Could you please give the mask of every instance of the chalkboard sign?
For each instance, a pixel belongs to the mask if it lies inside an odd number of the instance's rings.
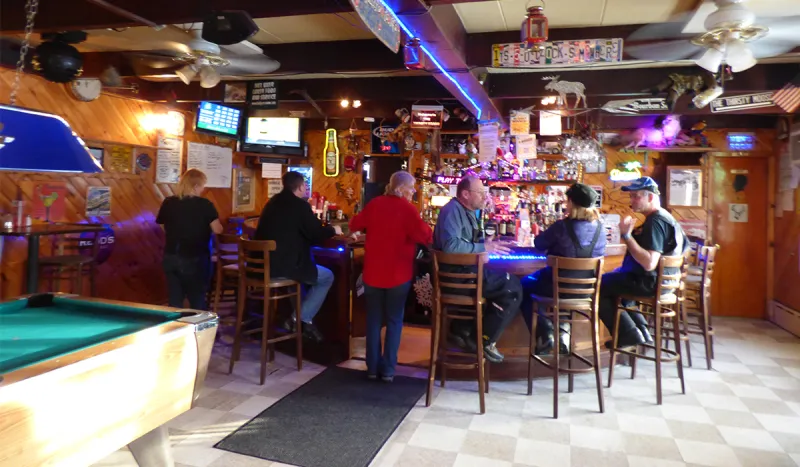
[[[276,81],[255,81],[249,83],[247,97],[247,102],[249,106],[265,109],[278,109],[278,89]]]

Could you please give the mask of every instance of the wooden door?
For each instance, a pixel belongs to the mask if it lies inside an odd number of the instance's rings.
[[[763,319],[766,315],[767,271],[768,159],[758,157],[730,157],[718,156],[712,158],[711,191],[710,195],[713,241],[720,246],[713,280],[712,295],[712,314],[720,316],[731,316]]]

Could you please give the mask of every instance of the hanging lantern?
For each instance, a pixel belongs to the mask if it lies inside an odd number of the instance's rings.
[[[412,38],[404,45],[404,63],[407,69],[412,70],[425,70],[425,58],[418,38]]]
[[[527,8],[527,15],[521,26],[521,40],[525,47],[530,48],[535,48],[547,41],[549,31],[547,18],[543,12],[543,7],[539,6],[535,6]]]

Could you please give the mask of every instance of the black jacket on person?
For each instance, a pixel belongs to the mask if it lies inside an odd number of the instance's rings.
[[[329,226],[323,226],[320,220],[316,218],[308,202],[294,195],[291,191],[285,189],[271,198],[262,211],[255,234],[255,240],[272,240],[276,242],[276,250],[270,253],[270,273],[272,277],[284,277],[304,283],[314,283],[317,279],[317,269],[311,255],[311,246],[336,235],[334,229]]]

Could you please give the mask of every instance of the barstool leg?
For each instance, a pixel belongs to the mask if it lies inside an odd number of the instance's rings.
[[[483,347],[483,337],[482,308],[480,303],[478,303],[476,317],[477,362],[478,376],[478,388],[479,396],[480,414],[485,414],[485,363]]]
[[[246,302],[246,288],[241,284],[238,291],[239,299],[237,306],[237,314],[235,326],[233,347],[229,365],[229,374],[233,373],[235,362],[240,358],[240,354],[243,322],[244,318],[244,310]]]
[[[707,365],[707,370],[712,370],[713,348],[713,342],[710,333],[710,320],[708,310],[708,303],[707,297],[704,296],[700,298],[701,302],[701,323],[704,340]],[[705,291],[701,291],[701,295],[705,295]]]
[[[592,335],[592,341],[593,361],[596,379],[596,388],[597,390],[600,413],[604,413],[604,398],[602,384],[599,339],[599,320],[597,310],[597,306],[594,306],[591,317],[592,323],[592,327],[591,331]]]
[[[528,370],[528,384],[527,395],[532,395],[533,386],[533,364],[536,345],[536,338],[538,318],[538,302],[532,302],[531,325],[531,331],[529,343]]]
[[[296,334],[296,343],[297,365],[298,371],[302,370],[303,364],[302,316],[301,312],[302,304],[301,284],[296,284],[296,308],[295,312],[296,328],[295,330]]]
[[[551,308],[553,319],[554,337],[553,358],[553,418],[558,419],[559,380],[560,358],[560,335],[559,310]]]
[[[433,311],[431,346],[431,354],[429,366],[428,383],[426,398],[426,408],[431,405],[433,391],[435,379],[436,366],[440,342],[441,326],[440,322],[441,318],[441,312],[438,300]]]
[[[570,341],[569,353],[567,356],[567,361],[568,369],[572,369],[573,358],[574,340],[574,334],[570,328],[570,336],[569,343]],[[571,371],[568,375],[568,392],[573,394],[574,390],[574,375]],[[570,321],[570,326],[574,319],[574,311],[570,309],[569,315]],[[556,330],[560,335],[560,330]],[[559,310],[554,310],[557,312]]]
[[[658,406],[662,404],[661,358],[662,352],[662,318],[661,313],[662,311],[660,303],[656,303],[655,310],[655,334],[654,338],[655,342],[655,360],[656,380],[657,402]]]
[[[263,315],[261,338],[260,374],[260,385],[264,385],[266,376],[266,369],[268,358],[269,337],[271,300],[269,296],[270,292],[268,288],[264,293],[262,309]]]
[[[440,386],[443,390],[445,388],[447,371],[447,361],[446,338],[444,339],[440,339],[439,346],[440,346],[439,351],[442,359],[442,363],[440,373]],[[441,321],[441,329],[440,331],[444,336],[448,335],[450,328],[450,321],[447,308],[446,306],[441,309],[442,316]]]
[[[620,309],[620,301],[618,298],[616,305],[614,328],[612,339],[612,344],[610,352],[610,364],[609,369],[608,382],[607,387],[610,388],[612,384],[613,380],[613,376],[616,359],[616,349],[618,344],[618,340],[620,317],[621,310]]]
[[[212,309],[215,314],[218,314],[218,310],[219,304],[221,299],[224,276],[223,270],[219,265],[220,258],[218,257],[217,263],[215,263],[215,281],[213,303],[213,307]]]
[[[673,317],[674,341],[675,339],[678,360],[677,361],[677,365],[678,375],[681,382],[681,386],[682,394],[686,393],[684,377],[682,358],[683,360],[682,351],[682,347],[680,344],[681,335],[679,331],[677,331],[679,324],[680,319],[677,313]]]
[[[680,303],[680,309],[682,325],[682,333],[686,338],[686,358],[688,366],[692,367],[691,347],[691,343],[688,314],[684,299],[684,301]]]

